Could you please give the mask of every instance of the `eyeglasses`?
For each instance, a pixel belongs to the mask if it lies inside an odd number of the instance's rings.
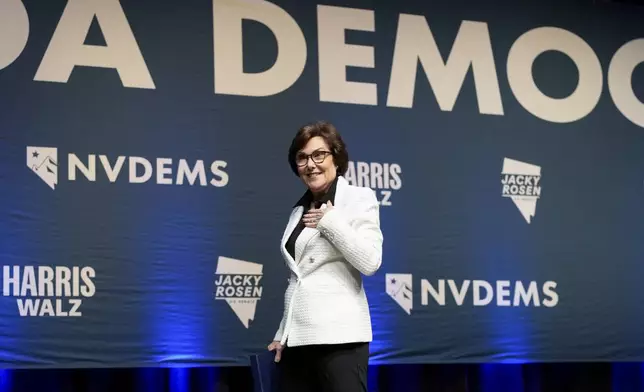
[[[296,158],[296,164],[301,167],[307,165],[310,156],[313,162],[317,164],[321,164],[327,157],[327,156],[332,154],[331,152],[322,150],[317,150],[312,153],[307,155],[308,154],[299,154]]]

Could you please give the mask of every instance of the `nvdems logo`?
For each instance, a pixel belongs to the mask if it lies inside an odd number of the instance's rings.
[[[388,274],[386,276],[386,291],[389,296],[394,299],[403,310],[408,314],[410,314],[413,307],[412,274]]]
[[[263,267],[261,264],[220,256],[217,263],[215,283],[215,299],[220,300],[225,300],[247,329],[254,318],[257,304],[262,295],[262,286],[261,282],[263,275]]]
[[[359,162],[349,161],[348,165],[348,169],[345,175],[346,180],[353,186],[360,186],[369,187],[376,191],[380,206],[392,206],[392,197],[393,191],[397,191],[401,189],[402,183],[401,175],[402,171],[400,165],[393,163],[365,162]]]
[[[540,197],[541,193],[541,187],[540,183],[541,175],[541,167],[539,166],[507,158],[505,158],[503,163],[501,183],[502,185],[502,196],[511,198],[514,203],[521,213],[528,224],[531,223],[531,219],[535,216],[537,201]]]
[[[45,147],[27,147],[27,153],[26,162],[28,167],[33,171],[50,187],[54,190],[58,180],[57,148]]]
[[[520,281],[498,280],[494,281],[441,279],[431,282],[427,279],[420,279],[420,290],[421,306],[437,305],[441,307],[452,306],[473,306],[477,307],[486,306],[511,307],[546,307],[551,308],[557,306],[560,297],[556,291],[557,283],[553,281],[548,281],[541,283],[534,281]],[[413,306],[413,296],[412,274],[386,274],[386,292],[407,314],[411,314]]]
[[[186,159],[158,158],[150,159],[137,156],[113,156],[90,154],[82,157],[74,153],[67,153],[67,168],[65,172],[67,181],[76,181],[82,179],[92,182],[99,180],[105,180],[113,183],[121,180],[136,184],[152,182],[157,184],[170,185],[193,185],[223,187],[228,184],[229,176],[225,169],[228,162],[221,160],[216,160],[207,165],[201,160],[190,161]],[[28,146],[26,161],[28,167],[54,190],[59,181],[58,160],[58,149],[54,147],[42,147]]]
[[[46,266],[2,266],[3,296],[15,298],[17,303],[18,312],[20,316],[51,317],[78,317],[82,316],[81,306],[84,298],[92,298],[97,291],[93,280],[96,276],[95,270],[91,267],[83,267],[75,266],[71,267],[61,266],[52,267]]]

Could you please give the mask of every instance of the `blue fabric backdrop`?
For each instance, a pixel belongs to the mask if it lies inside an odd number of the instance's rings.
[[[369,392],[428,391],[471,392],[568,392],[573,391],[596,392],[644,392],[644,379],[641,364],[623,364],[588,363],[584,364],[500,364],[460,365],[376,365],[369,368]],[[45,390],[53,392],[76,392],[85,391],[100,392],[117,390],[122,391],[215,392],[261,392],[256,389],[247,367],[230,367],[208,368],[193,368],[102,369],[30,370],[5,370],[0,373],[0,391],[7,392]]]
[[[382,269],[365,281],[374,323],[372,364],[557,361],[638,361],[644,359],[644,304],[639,293],[644,269],[644,193],[644,30],[639,9],[581,4],[451,1],[446,3],[346,1],[320,4],[290,0],[189,2],[146,1],[9,1],[2,3],[0,58],[0,246],[4,297],[0,298],[0,365],[11,368],[125,367],[245,365],[249,354],[264,350],[279,324],[287,272],[277,249],[290,209],[304,190],[285,162],[288,145],[299,125],[322,118],[336,124],[348,144],[352,163],[347,178],[354,184],[373,187],[380,199],[385,248]]]

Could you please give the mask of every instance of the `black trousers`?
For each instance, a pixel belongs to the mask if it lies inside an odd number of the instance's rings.
[[[351,343],[349,344],[325,345],[312,345],[296,347],[285,347],[282,353],[281,359],[277,366],[278,372],[278,391],[283,392],[367,392],[367,372],[369,356],[369,343]]]

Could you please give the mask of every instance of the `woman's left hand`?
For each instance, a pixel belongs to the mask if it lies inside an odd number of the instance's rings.
[[[302,220],[306,227],[312,228],[316,228],[318,223],[325,213],[329,212],[333,207],[332,201],[328,201],[327,203],[323,205],[318,209],[311,209],[303,216]]]

